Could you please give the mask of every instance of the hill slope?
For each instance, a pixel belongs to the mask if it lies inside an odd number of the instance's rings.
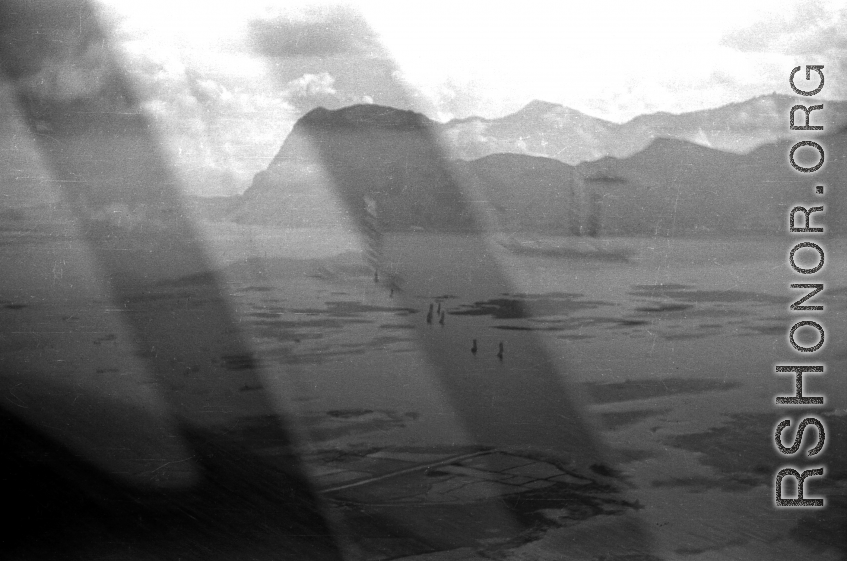
[[[366,104],[333,111],[315,109],[298,122],[268,169],[258,174],[233,216],[242,222],[297,226],[330,224],[350,213],[365,220],[369,204],[378,208],[379,227],[386,230],[425,229],[439,231],[462,231],[479,227],[501,230],[561,234],[586,232],[589,215],[598,210],[601,235],[687,235],[699,233],[769,233],[786,230],[788,205],[827,202],[829,217],[826,222],[831,232],[844,232],[844,195],[836,180],[846,174],[847,133],[843,131],[820,139],[826,148],[827,163],[813,179],[828,186],[827,198],[814,196],[812,178],[791,169],[786,161],[791,141],[781,141],[765,145],[745,155],[722,152],[677,139],[658,139],[628,158],[607,158],[573,167],[556,159],[514,154],[496,154],[470,161],[447,161],[434,138],[436,125],[420,114]]]

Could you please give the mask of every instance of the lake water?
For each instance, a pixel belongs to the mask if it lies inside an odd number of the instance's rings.
[[[702,239],[633,238],[597,241],[597,245],[624,247],[631,253],[625,261],[587,255],[567,257],[516,255],[489,238],[421,233],[385,235],[378,279],[364,260],[360,240],[344,231],[249,229],[231,224],[205,224],[200,228],[214,263],[220,269],[221,291],[259,369],[261,384],[239,383],[232,407],[218,414],[234,427],[257,412],[239,408],[236,398],[263,390],[276,408],[290,418],[315,475],[321,474],[320,451],[415,450],[483,446],[553,455],[577,465],[603,463],[617,468],[629,487],[626,495],[645,507],[636,514],[651,531],[658,551],[687,558],[791,559],[815,550],[821,559],[843,555],[844,540],[834,535],[807,533],[799,517],[815,517],[817,526],[844,519],[845,384],[838,378],[847,361],[842,334],[847,331],[845,240],[828,240],[823,281],[808,281],[788,267],[789,238]],[[4,370],[6,407],[108,469],[145,482],[160,463],[149,458],[187,458],[185,444],[159,435],[168,432],[168,394],[174,387],[153,378],[145,365],[144,343],[136,340],[124,319],[127,307],[114,302],[93,258],[70,229],[62,237],[37,236],[24,231],[1,233],[0,362]],[[787,309],[803,292],[789,288],[791,282],[825,282],[826,290],[815,299],[825,305],[826,345],[815,359],[826,364],[825,376],[806,376],[806,393],[826,395],[827,403],[816,414],[826,422],[830,441],[819,463],[827,468],[828,477],[812,484],[813,491],[831,497],[830,507],[817,513],[776,511],[771,507],[773,475],[786,461],[774,450],[772,428],[787,414],[773,405],[775,394],[791,394],[792,378],[774,374],[775,363],[809,362],[788,347],[787,329],[804,316]],[[188,322],[204,307],[201,286],[189,276],[154,270],[134,313],[171,314]],[[115,405],[145,412],[148,421],[140,431],[129,414],[108,431],[92,412]],[[211,378],[195,377],[192,363],[178,389],[200,413]],[[218,349],[200,349],[202,355],[222,370],[238,372],[254,365]],[[190,464],[156,474],[177,487],[193,480]],[[537,241],[550,247],[570,241],[545,238]],[[192,345],[190,331],[172,344]]]

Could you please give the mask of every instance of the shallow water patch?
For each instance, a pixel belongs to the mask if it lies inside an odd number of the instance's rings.
[[[693,379],[677,378],[663,378],[655,380],[627,380],[623,382],[604,383],[600,382],[587,382],[583,383],[594,403],[611,403],[684,394],[694,394],[715,391],[726,391],[736,389],[742,385],[737,382],[698,378]]]
[[[449,311],[449,315],[466,316],[489,316],[495,319],[523,319],[540,317],[568,315],[579,311],[595,309],[604,306],[613,306],[615,303],[596,300],[582,300],[583,295],[576,293],[553,292],[545,294],[528,294],[524,293],[506,294],[501,297],[459,306],[457,310]]]

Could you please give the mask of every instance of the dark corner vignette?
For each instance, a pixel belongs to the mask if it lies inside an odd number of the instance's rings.
[[[804,237],[793,244],[788,254],[788,263],[794,273],[819,282],[790,283],[790,289],[803,291],[803,296],[790,305],[790,311],[805,315],[794,321],[787,334],[788,343],[795,353],[812,358],[825,346],[825,328],[819,320],[824,310],[823,304],[805,304],[825,289],[823,279],[816,275],[823,272],[825,261],[825,248],[818,241],[824,230],[821,216],[812,217],[814,213],[825,213],[825,204],[808,203],[790,208],[788,215],[789,234]],[[824,476],[825,471],[818,454],[824,450],[826,439],[826,428],[822,420],[807,412],[795,429],[794,442],[789,448],[784,445],[782,435],[784,430],[792,425],[792,419],[785,418],[775,428],[774,441],[779,452],[792,458],[796,462],[794,466],[781,465],[775,476],[774,486],[776,507],[824,507],[826,497],[805,498],[805,479]],[[776,405],[788,407],[793,414],[797,406],[822,406],[825,400],[823,395],[811,396],[803,395],[803,374],[824,374],[826,365],[818,359],[812,363],[794,364],[780,364],[775,367],[777,374],[793,374],[795,379],[795,396],[776,396]],[[819,142],[799,138],[789,150],[788,159],[791,166],[797,173],[814,174],[823,168],[825,160],[825,149]],[[824,65],[805,65],[806,89],[798,88],[794,78],[801,70],[800,65],[792,69],[788,81],[794,93],[801,96],[812,97],[824,90]],[[798,103],[792,106],[789,115],[790,131],[823,131],[824,125],[811,125],[813,111],[823,111],[824,103],[807,105]],[[804,454],[800,450],[804,432],[812,424],[817,431],[817,443]],[[825,187],[812,180],[812,189],[815,197],[824,197]],[[784,492],[782,481],[787,478],[793,479],[796,487],[792,495],[791,491]],[[800,464],[805,459],[813,464]]]

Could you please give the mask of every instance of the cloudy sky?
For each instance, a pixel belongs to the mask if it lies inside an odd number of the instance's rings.
[[[681,112],[718,106],[773,92],[790,94],[786,74],[797,64],[825,64],[827,71],[824,99],[847,99],[847,1],[818,2],[747,0],[688,3],[645,0],[641,2],[519,2],[507,4],[432,0],[397,2],[302,3],[294,6],[261,0],[217,1],[157,0],[141,2],[97,0],[116,47],[180,168],[190,177],[189,190],[209,195],[238,193],[247,188],[253,174],[267,166],[298,117],[316,106],[335,108],[355,103],[376,103],[420,111],[440,121],[472,115],[497,117],[516,111],[533,99],[555,102],[610,121],[623,122],[641,114],[658,111]]]

